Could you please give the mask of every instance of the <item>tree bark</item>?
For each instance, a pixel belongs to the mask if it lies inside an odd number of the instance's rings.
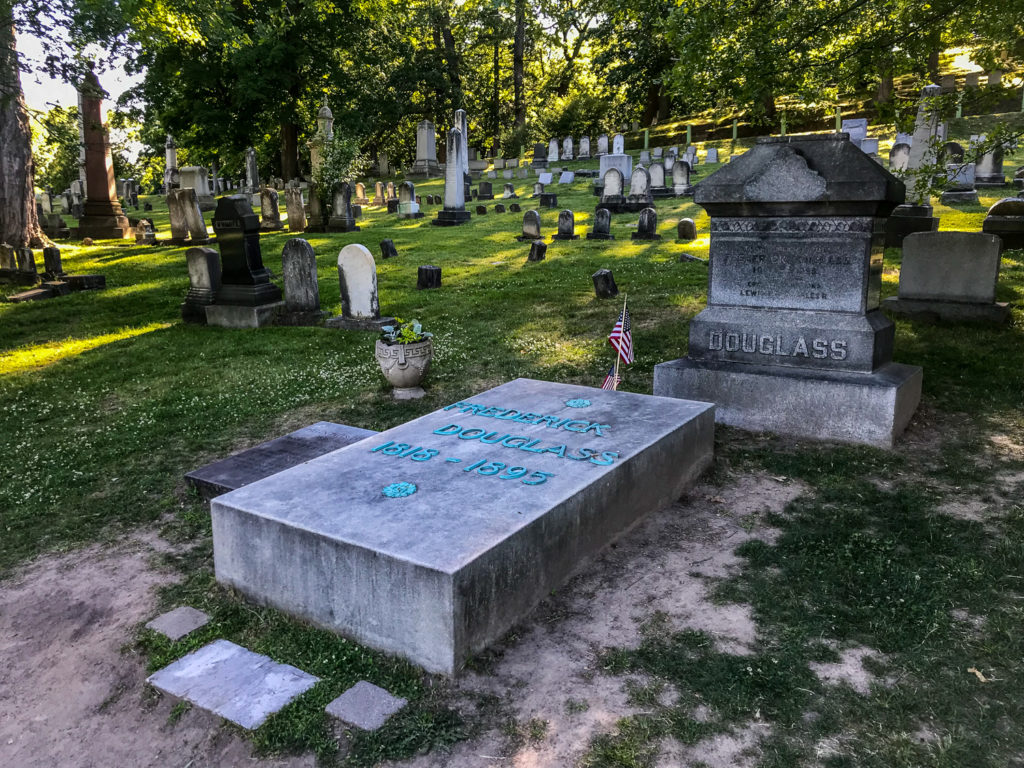
[[[286,122],[281,125],[281,177],[286,182],[299,178],[298,149],[298,126],[292,122]]]
[[[0,18],[0,242],[16,247],[42,247],[51,243],[41,232],[37,216],[34,189],[34,169],[31,149],[29,120],[20,81],[12,10],[10,4],[5,4],[7,9]]]
[[[644,110],[641,120],[641,125],[645,127],[650,127],[658,114],[660,91],[660,86],[655,83],[648,84]]]
[[[894,79],[891,72],[886,72],[882,77],[878,85],[877,92],[876,101],[881,104],[891,103],[894,89]]]
[[[524,68],[526,0],[515,0],[515,30],[513,50],[513,78],[515,125],[518,128],[526,124],[526,110],[524,98]]]
[[[492,146],[496,151],[500,144],[500,72],[500,39],[497,26],[494,31],[493,50],[493,102],[492,107],[493,129],[493,141]]]

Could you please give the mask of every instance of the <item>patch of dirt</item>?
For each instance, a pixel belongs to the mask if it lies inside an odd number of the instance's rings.
[[[130,641],[134,625],[153,616],[155,601],[154,589],[175,579],[173,574],[153,568],[154,555],[166,546],[155,535],[145,534],[109,548],[95,546],[66,555],[43,557],[3,582],[0,589],[0,765],[16,768],[49,768],[68,765],[77,768],[204,766],[252,766],[252,751],[249,743],[220,725],[220,719],[198,710],[188,710],[173,726],[168,719],[174,702],[147,693],[143,660],[121,649]],[[313,766],[311,756],[301,758],[263,761],[263,766]]]
[[[386,764],[398,768],[472,768],[483,765],[522,768],[576,765],[595,736],[614,731],[618,719],[646,710],[629,704],[627,683],[646,681],[637,677],[604,675],[599,666],[599,654],[606,647],[636,647],[642,640],[640,625],[656,611],[665,612],[671,630],[696,629],[712,635],[720,651],[750,654],[757,632],[748,605],[714,604],[708,594],[714,580],[731,574],[740,562],[733,550],[751,538],[771,539],[775,531],[758,522],[760,514],[780,511],[807,489],[801,484],[760,475],[735,475],[724,488],[699,483],[685,499],[649,516],[583,569],[567,586],[530,616],[528,623],[514,629],[496,650],[488,673],[465,673],[455,683],[456,696],[465,696],[467,710],[482,693],[498,697],[521,728],[533,718],[548,724],[543,740],[515,744],[497,728],[442,755],[434,753],[409,761]],[[667,746],[668,753],[685,756],[682,762],[666,757],[659,765],[684,765],[701,759],[712,767],[748,765],[744,757],[767,731],[766,725],[755,724],[686,748]],[[587,703],[586,711],[567,705],[569,701]]]
[[[864,667],[863,662],[867,658],[878,655],[878,652],[870,648],[861,646],[842,650],[840,654],[840,661],[832,663],[811,662],[810,666],[812,670],[823,683],[832,685],[847,684],[857,692],[863,695],[870,693],[870,685],[876,678]]]
[[[709,768],[748,768],[754,765],[761,756],[761,751],[757,743],[769,734],[770,728],[764,723],[750,722],[745,727],[725,733],[721,733],[692,745],[684,746],[673,741],[665,748],[655,764],[657,768],[677,768],[701,763]]]
[[[947,500],[937,507],[936,511],[964,520],[984,523],[990,521],[995,514],[990,505],[976,499]]]

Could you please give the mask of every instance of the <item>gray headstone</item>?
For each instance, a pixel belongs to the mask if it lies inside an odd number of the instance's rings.
[[[1001,242],[997,236],[985,233],[944,231],[914,233],[906,237],[903,243],[898,295],[902,299],[911,299],[974,303],[991,303],[995,301],[995,294],[1000,265]]]
[[[211,248],[195,247],[185,251],[190,283],[190,287],[181,308],[183,320],[205,324],[206,320],[205,306],[215,303],[221,284],[221,266],[217,251]]]
[[[560,185],[573,183],[575,179],[575,173],[570,171],[563,171],[560,175],[557,183]]]
[[[320,303],[315,253],[311,245],[304,239],[294,238],[287,241],[282,254],[282,269],[284,281],[284,291],[286,310],[290,312],[316,312],[320,310]]]
[[[617,168],[611,168],[604,174],[603,178],[604,182],[603,197],[618,197],[623,195],[624,180],[623,175]]]
[[[559,240],[569,240],[578,239],[578,235],[575,234],[575,224],[574,215],[571,210],[563,210],[559,213],[557,231],[553,238]]]
[[[247,729],[256,729],[269,717],[315,685],[319,679],[292,666],[278,663],[265,656],[259,655],[221,638],[185,656],[149,677],[146,681],[163,692],[187,701]]]
[[[536,240],[531,243],[530,251],[528,257],[528,262],[538,262],[544,260],[547,248],[547,246],[543,240]]]
[[[288,187],[285,191],[288,222],[288,229],[292,232],[300,232],[305,230],[307,222],[305,212],[302,189],[295,187]]]
[[[686,162],[680,161],[674,164],[672,169],[673,189],[675,195],[680,196],[685,195],[690,193],[691,189],[689,182],[690,174],[690,167]]]
[[[863,140],[867,137],[868,129],[868,120],[865,118],[857,118],[855,119],[846,119],[842,120],[842,132],[849,134],[851,142],[855,145],[860,148]]]
[[[907,170],[910,157],[911,148],[908,144],[902,143],[897,143],[892,146],[889,155],[889,169],[893,172],[903,172]]]
[[[697,238],[697,232],[694,220],[690,218],[683,218],[678,222],[677,229],[677,238],[685,242],[691,242]]]
[[[189,240],[198,243],[205,243],[210,239],[203,216],[198,203],[195,189],[191,188],[171,190],[166,196],[171,228],[172,240],[182,242]]]
[[[527,210],[523,217],[522,234],[519,239],[532,241],[541,238],[540,227],[540,218],[539,213],[535,210]]]
[[[592,275],[592,279],[596,297],[599,298],[613,298],[617,296],[619,292],[611,271],[607,269],[600,269]]]
[[[637,232],[632,233],[632,240],[657,240],[662,238],[657,232],[657,213],[656,208],[644,208],[640,213]]]
[[[402,709],[407,703],[406,699],[394,696],[384,689],[365,681],[360,681],[328,704],[326,708],[326,713],[350,725],[368,731],[375,731],[382,727],[388,719]]]
[[[710,164],[719,162],[719,153],[717,148],[712,147],[707,149],[706,154],[706,162]]]
[[[547,185],[552,183],[553,179],[553,174],[549,172],[541,173],[538,177],[538,182],[542,185]]]
[[[550,163],[559,161],[559,147],[557,139],[553,138],[549,140],[547,161]]]
[[[598,137],[598,147],[597,151],[598,155],[608,154],[609,149],[609,145],[608,138],[607,134],[600,134]]]

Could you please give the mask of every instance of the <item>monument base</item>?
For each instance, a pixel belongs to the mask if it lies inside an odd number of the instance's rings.
[[[132,237],[134,233],[128,218],[124,215],[119,203],[103,201],[86,201],[83,208],[83,214],[79,221],[78,228],[78,237],[82,239],[88,237],[94,239],[123,239]]]
[[[561,240],[575,240],[580,239],[580,235],[557,234],[552,235],[552,241]]]
[[[585,563],[645,515],[675,501],[712,462],[714,423],[712,405],[548,382],[519,379],[218,497],[211,504],[216,580],[255,600],[384,651],[400,655],[432,672],[455,675],[469,657],[499,639]]]
[[[585,239],[592,240],[614,240],[615,236],[609,233],[588,232]]]
[[[329,221],[326,227],[326,232],[353,232],[361,230],[356,224],[354,218],[332,217]]]
[[[393,325],[395,321],[393,317],[373,318],[353,318],[340,316],[336,316],[328,319],[324,324],[326,328],[336,329],[379,332],[383,326],[389,325]]]
[[[982,232],[1000,237],[1004,250],[1024,248],[1024,223],[1017,217],[1012,216],[988,215],[983,222]]]
[[[704,363],[685,358],[655,365],[654,395],[714,402],[717,422],[753,431],[763,431],[804,438],[870,445],[882,448],[892,448],[896,438],[906,428],[921,399],[922,368],[895,363],[884,364],[873,373],[828,372],[732,363]]]
[[[890,313],[923,319],[950,321],[973,321],[1000,324],[1008,322],[1010,318],[1009,304],[1000,302],[984,303],[953,302],[933,300],[907,299],[890,296],[882,301],[882,308]]]
[[[444,226],[454,226],[467,223],[471,218],[471,213],[466,210],[455,210],[443,209],[437,212],[437,217],[431,221],[431,225]]]
[[[939,198],[943,205],[956,204],[968,204],[979,205],[980,201],[976,190],[969,190],[965,191],[944,191]]]
[[[986,176],[977,176],[975,180],[975,187],[997,187],[1006,186],[1007,182],[1004,176],[1000,175],[990,175]]]
[[[636,232],[631,233],[631,240],[649,240],[647,241],[661,240],[662,236],[658,234],[647,234]]]
[[[281,326],[319,326],[323,325],[326,318],[329,317],[329,313],[322,310],[290,311],[284,310],[275,317],[273,324]]]
[[[886,224],[886,232],[885,247],[902,247],[903,240],[906,236],[915,232],[924,232],[937,231],[939,226],[939,219],[931,215],[933,210],[931,205],[916,205],[904,204],[898,206],[888,218]]]
[[[284,310],[285,304],[282,300],[274,303],[252,306],[215,304],[206,306],[206,320],[208,325],[239,329],[246,328],[257,328],[272,324],[278,313]]]

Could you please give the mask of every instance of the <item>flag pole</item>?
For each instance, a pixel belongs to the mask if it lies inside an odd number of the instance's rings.
[[[613,378],[613,390],[617,391],[617,387],[619,382],[619,367],[621,356],[620,350],[616,347],[616,357]],[[622,313],[620,317],[624,325],[625,320],[626,302],[628,298],[628,293],[624,293],[624,301]],[[621,330],[620,332],[620,339],[621,337]]]

